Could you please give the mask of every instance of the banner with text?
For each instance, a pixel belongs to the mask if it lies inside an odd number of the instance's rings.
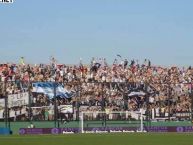
[[[29,103],[29,93],[27,92],[23,93],[16,94],[8,95],[8,106],[9,108],[19,106],[28,105]]]

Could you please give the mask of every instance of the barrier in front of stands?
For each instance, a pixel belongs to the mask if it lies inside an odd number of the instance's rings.
[[[11,130],[8,128],[0,128],[0,135],[7,135],[11,134]]]

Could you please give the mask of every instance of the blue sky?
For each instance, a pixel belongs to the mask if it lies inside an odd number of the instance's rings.
[[[141,61],[145,58],[151,59],[153,64],[166,65],[193,65],[193,1],[191,0],[105,0],[15,0],[13,4],[0,4],[0,48],[0,62],[18,62],[19,56],[24,56],[27,63],[47,63],[48,59],[51,55],[55,56],[60,63],[78,64],[80,56],[85,64],[93,57],[105,57],[111,63],[117,54],[121,54],[123,58],[132,59],[138,59]]]

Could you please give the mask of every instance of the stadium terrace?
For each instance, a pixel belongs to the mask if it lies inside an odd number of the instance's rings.
[[[41,121],[55,121],[55,127],[60,127],[59,123],[63,124],[63,125],[80,119],[80,112],[94,112],[90,113],[84,114],[84,120],[91,121],[103,120],[107,121],[124,120],[131,121],[139,119],[138,111],[142,112],[143,121],[159,122],[160,121],[191,121],[192,117],[192,98],[193,68],[189,67],[188,68],[172,67],[152,66],[150,60],[146,60],[141,64],[134,60],[130,62],[126,59],[116,60],[110,66],[105,59],[92,59],[90,65],[84,65],[81,61],[79,65],[71,65],[59,64],[58,65],[54,58],[49,65],[29,65],[25,64],[23,58],[21,58],[20,64],[0,64],[0,121],[6,121],[6,126],[9,126],[9,122],[15,122],[22,121],[26,122]],[[106,112],[105,118],[104,115],[100,111]],[[119,113],[111,114],[111,112],[121,112]],[[32,127],[37,127],[34,124]],[[86,124],[88,126],[93,124]],[[31,126],[25,126],[26,128]]]

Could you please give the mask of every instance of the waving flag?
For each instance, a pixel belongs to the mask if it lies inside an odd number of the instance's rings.
[[[20,63],[21,65],[25,65],[24,61],[24,57],[21,57],[20,59]]]
[[[117,58],[118,57],[122,58],[121,55],[117,54]]]

